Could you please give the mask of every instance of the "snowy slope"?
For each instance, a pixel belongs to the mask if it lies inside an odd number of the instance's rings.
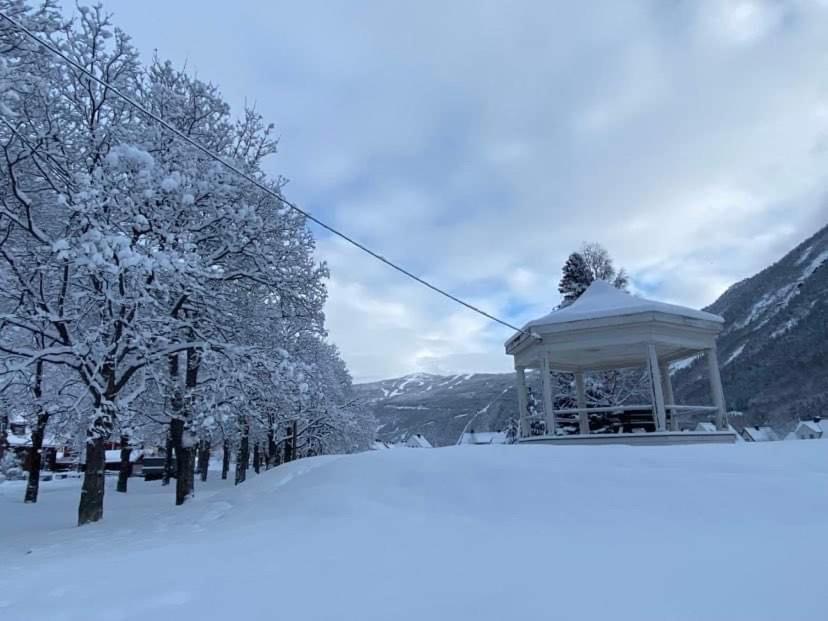
[[[803,580],[822,575],[828,559],[828,540],[823,536],[828,497],[823,492],[828,471],[828,454],[818,441],[759,445],[676,447],[456,447],[430,450],[402,449],[337,458],[316,458],[293,463],[154,519],[122,514],[100,525],[34,534],[0,505],[1,542],[0,619],[39,621],[104,621],[268,619],[463,620],[543,619],[636,621],[826,619],[828,606],[822,597],[801,597]],[[16,529],[30,537],[30,555],[7,543]],[[68,494],[65,508],[53,501],[49,511],[74,510],[75,494]]]

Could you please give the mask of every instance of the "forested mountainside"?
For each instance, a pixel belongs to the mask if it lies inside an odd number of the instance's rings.
[[[718,344],[723,379],[729,409],[744,411],[748,423],[766,422],[783,430],[799,417],[828,413],[828,225],[775,263],[761,272],[732,286],[707,309],[723,316],[726,323]],[[700,400],[706,393],[706,369],[701,360],[679,371],[674,378],[678,396],[684,400]]]
[[[828,230],[827,226],[765,270],[732,286],[706,310],[722,315],[726,323],[718,344],[728,408],[744,412],[745,416],[732,421],[737,425],[768,422],[783,431],[799,418],[828,413]],[[378,421],[377,438],[395,442],[413,433],[422,433],[435,445],[454,444],[464,430],[502,430],[517,413],[513,373],[445,376],[420,374],[355,386],[358,393],[368,404]],[[709,399],[706,365],[703,358],[677,370],[673,377],[677,396],[681,402],[707,403]],[[530,386],[538,381],[529,375]]]

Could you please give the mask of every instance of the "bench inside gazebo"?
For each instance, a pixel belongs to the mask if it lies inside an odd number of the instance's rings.
[[[731,443],[736,441],[736,434],[727,428],[724,396],[716,350],[716,339],[722,328],[723,319],[711,313],[637,297],[615,288],[605,281],[594,281],[574,303],[529,323],[506,342],[506,353],[514,357],[520,418],[519,443],[577,444],[655,444]],[[587,407],[585,390],[585,373],[646,367],[650,378],[651,403],[620,404],[603,407]],[[676,404],[669,371],[670,363],[704,353],[708,359],[712,404]],[[530,369],[539,369],[542,380],[544,433],[535,435],[528,415],[526,373]],[[552,371],[574,374],[577,407],[554,410],[551,382]],[[689,413],[710,415],[716,422],[716,431],[680,431],[679,416]],[[611,432],[595,433],[590,431],[590,414],[610,414],[617,422]],[[565,433],[559,422],[575,417],[578,422],[578,433]]]

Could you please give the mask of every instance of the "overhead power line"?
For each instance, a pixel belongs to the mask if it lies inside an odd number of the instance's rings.
[[[26,27],[0,10],[0,16],[15,28],[41,46],[60,58],[65,62],[111,92],[131,106],[156,122],[180,139],[264,192],[272,196],[289,208],[299,213],[325,230],[420,284],[466,308],[510,329],[529,335],[530,333],[475,306],[438,287],[388,259],[346,234],[336,229],[299,207],[276,192],[182,132],[161,117],[155,114],[108,82],[100,78],[69,57],[58,48],[37,36]]]

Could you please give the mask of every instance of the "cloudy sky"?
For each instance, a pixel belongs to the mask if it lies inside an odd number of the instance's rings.
[[[727,286],[762,269],[828,221],[828,1],[675,0],[582,2],[453,0],[387,1],[165,0],[103,0],[147,59],[155,51],[218,85],[234,107],[252,101],[279,129],[281,152],[269,162],[270,170],[291,179],[286,193],[294,201],[415,272],[511,322],[522,323],[556,305],[561,263],[584,241],[599,241],[631,275],[635,292],[697,307],[711,303]],[[319,256],[330,264],[328,324],[357,381],[414,372],[503,371],[511,366],[501,347],[510,331],[454,305],[317,230]]]

